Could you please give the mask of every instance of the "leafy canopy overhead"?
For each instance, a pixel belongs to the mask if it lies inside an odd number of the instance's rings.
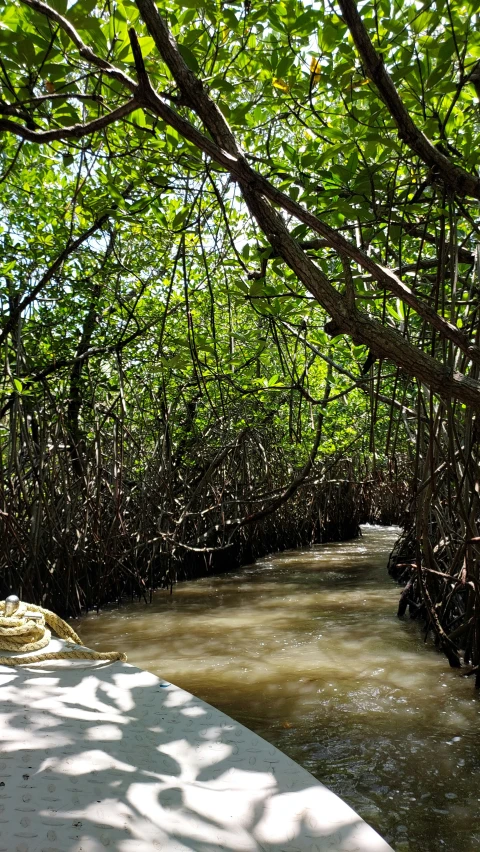
[[[475,5],[446,2],[354,4],[353,0],[328,3],[202,3],[189,0],[161,7],[161,18],[152,0],[111,3],[22,0],[1,4],[1,116],[4,208],[12,211],[4,230],[5,250],[4,339],[14,332],[17,317],[32,309],[51,329],[51,344],[65,349],[64,322],[51,310],[54,302],[71,318],[71,301],[87,310],[91,292],[83,283],[97,273],[112,230],[120,236],[129,259],[123,283],[104,295],[108,330],[91,332],[98,345],[112,346],[119,328],[122,346],[130,330],[141,340],[147,328],[165,329],[161,306],[185,303],[185,279],[179,290],[170,269],[184,266],[216,303],[258,322],[298,335],[306,321],[313,345],[337,348],[339,367],[353,357],[363,362],[370,347],[381,371],[382,358],[401,370],[385,377],[412,375],[438,392],[478,407],[476,243],[480,184],[477,174],[480,72],[480,33]],[[189,338],[184,356],[173,347],[161,356],[172,367],[188,366],[193,358],[218,359],[211,327],[203,327],[190,304]],[[134,310],[118,288],[132,292],[132,273],[139,287]],[[221,357],[237,367],[229,330]],[[148,311],[144,326],[137,317],[139,310]],[[138,262],[146,274],[138,282]]]

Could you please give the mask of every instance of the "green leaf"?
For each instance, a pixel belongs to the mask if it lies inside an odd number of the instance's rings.
[[[308,10],[299,15],[296,19],[293,25],[288,28],[293,33],[297,34],[311,35],[316,28],[317,22],[317,14],[312,10]]]
[[[195,55],[191,49],[184,44],[178,42],[178,47],[181,55],[187,65],[192,72],[198,73],[200,69],[197,59]]]
[[[265,286],[265,280],[266,279],[263,278],[254,280],[250,287],[249,291],[249,295],[255,297],[259,296],[259,295],[263,294]]]

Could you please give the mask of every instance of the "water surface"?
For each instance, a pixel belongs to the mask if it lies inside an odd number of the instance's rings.
[[[177,585],[172,594],[157,592],[152,605],[132,604],[81,620],[78,631],[88,646],[126,650],[130,662],[162,676],[216,706],[273,743],[335,791],[388,840],[397,852],[472,852],[480,849],[480,752],[478,744],[479,699],[472,682],[450,669],[444,657],[425,644],[418,624],[396,619],[399,590],[385,573],[388,554],[399,531],[395,528],[363,527],[363,537],[353,542],[329,544],[277,554],[232,573]]]

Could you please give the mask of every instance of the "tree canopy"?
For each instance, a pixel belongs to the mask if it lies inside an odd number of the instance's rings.
[[[365,5],[359,13],[354,2],[341,2],[338,9],[322,4],[182,3],[165,8],[163,18],[152,1],[105,5],[87,2],[45,4],[29,0],[7,4],[2,15],[2,129],[6,168],[12,176],[43,161],[44,203],[52,210],[51,193],[70,186],[75,173],[78,191],[70,201],[64,251],[74,257],[73,236],[88,237],[133,216],[145,222],[145,212],[163,230],[188,234],[208,202],[223,216],[223,238],[228,240],[230,258],[247,297],[256,298],[261,311],[289,318],[289,302],[269,304],[290,274],[332,317],[330,332],[348,333],[357,345],[367,345],[434,389],[476,407],[479,392],[471,366],[480,362],[480,349],[472,339],[471,270],[475,262],[475,207],[480,194],[480,181],[475,173],[479,44],[474,8],[444,2],[419,8],[417,3]],[[49,283],[40,279],[4,321],[3,340],[21,313]],[[445,346],[462,354],[465,364],[456,365],[434,355]],[[321,240],[316,249],[301,245],[313,239]],[[22,182],[22,191],[30,195],[29,181]],[[407,310],[409,334],[402,328]],[[256,275],[254,286],[241,280]],[[50,271],[55,258],[47,252]]]

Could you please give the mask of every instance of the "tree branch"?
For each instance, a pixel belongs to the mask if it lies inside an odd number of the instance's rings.
[[[441,179],[451,190],[462,196],[468,195],[480,200],[480,179],[449,160],[415,124],[399,95],[391,78],[385,67],[383,59],[376,51],[361,18],[354,0],[339,0],[340,7],[361,58],[366,74],[375,84],[379,93],[398,129],[399,138],[403,141],[431,168],[435,169]]]
[[[77,139],[94,133],[105,128],[139,108],[139,103],[133,98],[107,114],[84,124],[79,123],[66,127],[47,131],[35,130],[8,119],[0,119],[0,130],[10,132],[27,141],[38,143],[47,143],[58,140],[73,138]]]
[[[28,6],[39,13],[44,15],[50,20],[54,21],[69,37],[79,52],[83,59],[101,69],[105,74],[121,83],[135,93],[137,86],[135,82],[129,76],[106,60],[100,57],[87,45],[83,41],[81,37],[73,25],[62,15],[47,4],[37,0],[20,0],[23,4]]]

